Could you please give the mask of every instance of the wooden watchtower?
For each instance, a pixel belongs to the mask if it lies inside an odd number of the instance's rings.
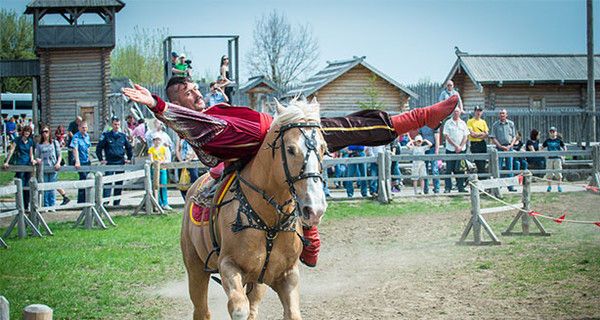
[[[41,104],[40,121],[54,129],[61,123],[66,127],[79,114],[87,121],[92,139],[98,139],[103,127],[109,116],[107,98],[110,93],[110,54],[115,45],[115,15],[126,5],[120,0],[34,0],[27,5],[25,13],[34,15],[34,41],[37,54],[40,58],[40,88]]]

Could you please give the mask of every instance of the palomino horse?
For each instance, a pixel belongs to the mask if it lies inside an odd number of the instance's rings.
[[[326,145],[319,124],[319,104],[314,100],[310,102],[293,100],[286,109],[277,102],[277,113],[258,153],[241,171],[236,172],[237,177],[223,197],[217,216],[211,223],[193,223],[190,218],[191,196],[186,202],[181,235],[181,245],[188,276],[190,296],[194,305],[194,320],[210,319],[207,301],[208,284],[212,272],[220,272],[222,284],[228,298],[228,310],[232,319],[256,319],[259,305],[268,284],[277,293],[284,308],[284,319],[301,319],[299,303],[299,280],[298,261],[303,245],[301,237],[302,225],[311,226],[318,224],[327,207],[321,177],[323,156],[326,151]],[[202,176],[189,189],[196,191],[206,176]]]

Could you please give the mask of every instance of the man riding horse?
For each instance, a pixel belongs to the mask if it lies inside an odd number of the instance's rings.
[[[214,168],[222,162],[226,167],[235,162],[246,163],[256,154],[264,139],[273,119],[270,115],[258,112],[246,107],[233,107],[225,103],[206,108],[202,94],[199,92],[197,84],[185,77],[174,77],[169,80],[166,89],[167,95],[171,103],[164,101],[136,83],[135,88],[124,88],[123,93],[134,101],[147,105],[157,118],[162,121],[190,144],[204,164]],[[364,110],[341,117],[321,118],[321,126],[329,152],[335,152],[349,145],[362,145],[369,146],[384,145],[392,142],[397,137],[412,130],[416,130],[424,126],[435,128],[457,107],[458,99],[455,95],[446,100],[425,108],[415,109],[399,115],[391,116],[386,112],[379,110]],[[312,243],[305,247],[300,258],[303,263],[311,267],[316,266],[320,244],[320,240],[316,225],[304,231],[304,237]]]

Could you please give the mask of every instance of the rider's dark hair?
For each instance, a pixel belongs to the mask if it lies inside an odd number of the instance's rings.
[[[187,87],[187,83],[193,82],[187,77],[179,76],[174,76],[169,79],[169,80],[166,86],[166,92],[167,96],[171,102],[175,100],[178,97],[176,96],[177,92],[172,88],[179,84],[181,84]]]

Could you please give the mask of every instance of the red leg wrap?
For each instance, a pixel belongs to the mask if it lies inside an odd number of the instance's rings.
[[[400,136],[410,131],[421,129],[424,125],[434,129],[437,128],[442,120],[451,114],[458,104],[459,100],[457,95],[454,95],[443,101],[428,107],[415,109],[405,113],[392,117],[392,123],[398,135]]]
[[[315,267],[317,263],[321,244],[320,238],[316,225],[308,229],[303,229],[303,235],[305,239],[312,243],[308,246],[304,247],[300,257],[301,262],[310,267]]]

